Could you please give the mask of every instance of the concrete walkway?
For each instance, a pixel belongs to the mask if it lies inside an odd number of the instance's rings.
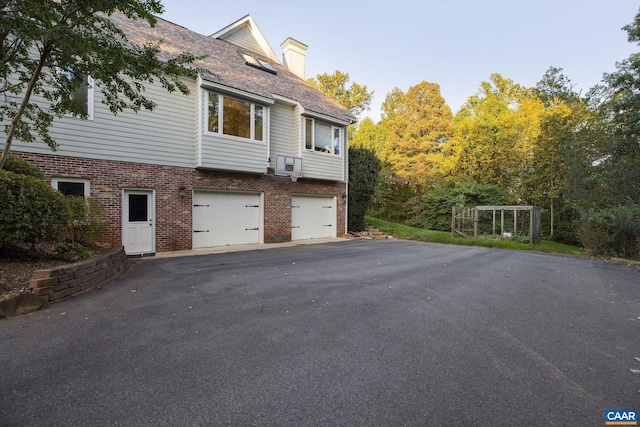
[[[145,257],[141,259],[159,259],[181,257],[224,253],[259,250],[279,248],[284,248],[336,242],[342,242],[352,240],[345,238],[321,238],[317,239],[313,239],[301,240],[277,243],[255,244],[242,245],[224,246],[206,248],[187,250],[162,252],[156,253],[155,257]]]

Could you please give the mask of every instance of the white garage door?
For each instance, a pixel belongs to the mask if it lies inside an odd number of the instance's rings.
[[[336,237],[336,215],[334,197],[305,196],[292,196],[292,240],[333,237]]]
[[[193,202],[193,248],[261,243],[262,220],[261,195],[253,193],[232,193],[201,191],[194,191]]]

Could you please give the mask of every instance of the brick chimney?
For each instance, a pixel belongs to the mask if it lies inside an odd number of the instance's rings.
[[[289,37],[280,45],[283,51],[283,64],[293,73],[303,80],[305,80],[306,56],[306,51],[308,46],[290,37]]]

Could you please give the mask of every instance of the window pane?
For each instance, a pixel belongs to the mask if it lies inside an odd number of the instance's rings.
[[[213,93],[209,92],[208,105],[208,131],[213,132],[219,132],[219,100],[218,95]]]
[[[254,130],[254,139],[259,141],[263,141],[263,114],[264,110],[262,106],[255,105],[255,109]]]
[[[81,182],[74,182],[58,181],[57,186],[59,192],[66,196],[72,196],[85,197],[85,184]]]
[[[148,214],[147,195],[141,194],[129,194],[129,222],[143,222],[148,220]]]
[[[84,114],[88,114],[88,87],[87,76],[84,76],[82,82],[79,87],[76,88],[69,96],[80,105],[81,110]]]
[[[305,147],[310,150],[313,149],[313,120],[309,118],[305,119]]]
[[[334,154],[339,155],[340,153],[340,128],[336,127],[333,128],[334,132]]]
[[[314,146],[315,150],[328,153],[332,153],[332,128],[329,124],[320,123],[316,121],[315,125],[314,134]]]
[[[223,133],[227,135],[231,135],[246,138],[250,138],[251,124],[251,104],[249,103],[231,98],[225,97],[223,99]]]

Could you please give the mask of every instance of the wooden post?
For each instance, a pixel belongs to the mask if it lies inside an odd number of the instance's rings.
[[[451,228],[451,232],[452,238],[455,238],[455,230],[456,220],[455,222],[456,216],[456,209],[454,205],[452,208],[452,217]]]
[[[496,233],[496,211],[497,210],[493,209],[493,220],[492,235],[493,237]]]
[[[530,231],[529,229],[530,236],[530,244],[533,244],[534,242],[533,220],[534,214],[534,207],[532,207],[530,213]]]
[[[504,237],[504,209],[502,209],[501,212],[501,238]]]
[[[474,228],[474,239],[477,239],[478,237],[478,209],[473,208],[475,209],[473,210]]]
[[[514,223],[513,234],[512,238],[513,237],[514,239],[517,234],[517,210],[514,209],[513,214],[514,216],[513,221]]]

